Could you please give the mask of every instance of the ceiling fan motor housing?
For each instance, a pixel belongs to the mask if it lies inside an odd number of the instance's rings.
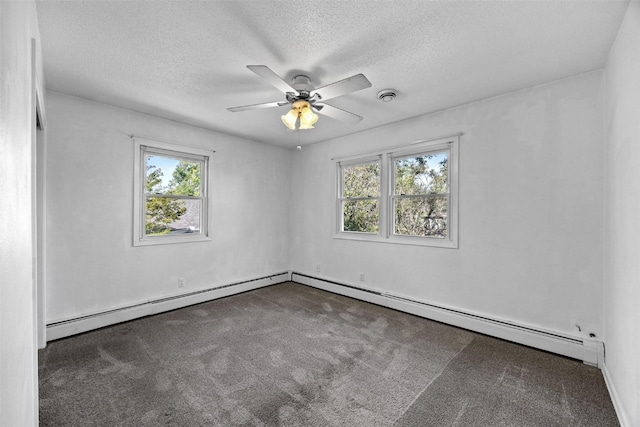
[[[298,75],[293,77],[291,81],[291,87],[295,89],[298,93],[287,92],[286,97],[287,101],[291,103],[297,100],[310,100],[310,92],[314,90],[314,88],[311,84],[311,80],[308,76],[302,75]]]
[[[310,92],[315,88],[311,84],[311,80],[308,76],[302,75],[297,75],[292,78],[291,82],[292,82],[291,86],[298,91],[303,91]]]

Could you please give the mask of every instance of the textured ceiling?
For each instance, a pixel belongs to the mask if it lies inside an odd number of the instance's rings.
[[[463,2],[441,1],[262,1],[39,1],[37,7],[44,54],[45,82],[50,90],[147,113],[262,142],[290,147],[314,143],[412,117],[589,71],[603,67],[629,2],[625,1],[489,1]],[[359,124],[347,124],[322,116],[314,129],[296,132],[286,129],[278,118],[288,110],[284,107],[231,113],[226,108],[241,105],[284,100],[284,95],[245,67],[254,64],[266,65],[288,82],[295,74],[307,74],[316,88],[362,72],[373,83],[370,88],[331,100],[330,104],[365,117]],[[391,103],[380,102],[375,95],[384,88],[396,88],[399,96]]]

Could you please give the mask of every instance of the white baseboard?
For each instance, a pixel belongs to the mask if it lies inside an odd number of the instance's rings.
[[[499,320],[434,305],[400,296],[367,289],[295,272],[283,272],[259,278],[217,286],[213,288],[167,298],[155,300],[117,309],[47,324],[47,340],[50,341],[111,325],[220,298],[291,280],[299,283],[412,314],[525,345],[580,360],[602,368],[604,360],[604,347],[600,341],[571,337]]]
[[[606,363],[601,368],[606,385],[608,390],[617,415],[621,427],[631,427],[631,423],[622,405],[622,402],[615,386],[609,370]]]
[[[51,341],[96,329],[146,316],[168,311],[256,289],[288,281],[291,276],[289,271],[259,278],[221,285],[208,289],[186,294],[146,302],[130,306],[47,324],[47,341]]]
[[[495,337],[580,360],[587,364],[602,367],[604,360],[604,347],[602,342],[579,337],[573,337],[551,331],[545,331],[528,326],[496,319],[489,318],[460,310],[443,307],[397,295],[390,294],[324,279],[300,273],[292,272],[292,281],[390,308]]]

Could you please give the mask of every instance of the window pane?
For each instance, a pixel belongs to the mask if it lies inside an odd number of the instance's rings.
[[[436,193],[445,195],[448,191],[448,152],[438,152],[417,156],[398,159],[394,160],[395,186],[395,195],[414,195]]]
[[[149,194],[169,194],[176,195],[201,196],[201,168],[202,163],[194,160],[188,160],[153,154],[146,154],[145,159],[146,176],[145,191]]]
[[[164,197],[146,197],[145,235],[150,236],[157,236],[171,234],[190,233],[200,233],[200,224],[201,200],[197,199],[179,199]]]
[[[377,233],[379,229],[379,204],[377,199],[373,200],[343,201],[343,231],[361,232],[370,233]]]
[[[395,222],[394,227],[394,233],[399,235],[418,236],[424,236],[442,238],[447,237],[447,197],[429,197],[427,198],[406,198],[394,199]]]
[[[379,197],[380,193],[380,162],[350,166],[345,166],[342,168],[343,190],[342,198],[371,197]]]

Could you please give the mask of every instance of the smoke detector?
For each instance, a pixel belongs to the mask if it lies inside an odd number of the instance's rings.
[[[397,91],[394,89],[385,89],[377,93],[377,95],[378,99],[382,100],[384,102],[390,102],[395,99],[397,95]]]

